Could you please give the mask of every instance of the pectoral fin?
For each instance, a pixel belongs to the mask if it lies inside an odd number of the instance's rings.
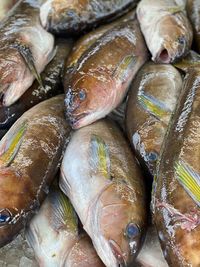
[[[124,81],[126,80],[128,75],[129,75],[130,70],[133,69],[134,66],[136,62],[136,56],[130,55],[128,56],[126,56],[120,63],[116,68],[113,74],[113,76],[117,79]]]
[[[196,203],[199,207],[200,205],[200,175],[194,171],[191,167],[182,161],[180,161],[175,164],[175,166],[176,176],[178,180],[190,196]]]

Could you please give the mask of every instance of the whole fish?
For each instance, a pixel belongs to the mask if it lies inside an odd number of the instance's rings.
[[[34,216],[27,228],[26,233],[26,237],[29,244],[33,247],[36,259],[41,267],[74,267],[72,266],[81,267],[102,267],[104,266],[97,255],[88,236],[85,234],[80,234],[77,216],[69,200],[62,192],[57,189],[53,189],[48,196],[42,205],[37,215]]]
[[[200,135],[200,69],[197,65],[197,59],[193,65],[192,61],[188,63],[189,67],[187,68],[185,59],[183,67],[179,61],[178,66],[187,73],[178,105],[162,149],[162,153],[158,168],[157,175],[154,184],[152,208],[153,210],[154,218],[164,254],[168,262],[169,266],[184,267],[189,266],[196,267],[200,267],[200,201],[200,164],[199,166],[200,157],[199,153]],[[200,64],[200,55],[198,61]]]
[[[198,53],[199,52],[200,54],[200,2],[197,0],[187,0],[187,2],[186,7],[188,16],[192,24],[194,32],[194,37],[195,45]]]
[[[137,8],[137,16],[148,47],[152,55],[152,60],[159,63],[170,63],[175,61],[184,56],[188,52],[190,48],[192,43],[193,35],[192,28],[189,21],[184,12],[184,6],[178,6],[174,0],[141,0]]]
[[[156,164],[164,138],[172,113],[173,113],[182,88],[182,79],[180,74],[172,65],[166,64],[156,64],[152,62],[149,62],[142,67],[132,84],[129,93],[126,114],[126,128],[128,137],[137,157],[144,168],[146,168],[147,172],[154,176],[156,171]]]
[[[8,12],[17,1],[18,0],[1,0],[0,3],[0,22],[8,13]]]
[[[19,100],[12,105],[8,107],[0,106],[0,129],[9,129],[16,120],[27,110],[39,103],[47,99],[59,94],[63,93],[62,78],[62,74],[65,60],[71,49],[72,44],[71,40],[58,39],[56,42],[56,54],[52,61],[48,64],[43,72],[42,71],[41,78],[44,84],[41,86],[36,79],[31,87],[21,96]]]
[[[164,258],[160,245],[157,232],[154,226],[152,225],[148,227],[148,228],[145,240],[141,250],[136,259],[136,266],[133,267],[168,267],[168,265]]]
[[[63,94],[42,102],[25,113],[21,116],[0,141],[0,227],[0,246],[4,245],[13,239],[19,232],[27,221],[33,214],[34,210],[38,207],[43,200],[56,173],[61,159],[63,147],[66,142],[66,138],[69,134],[70,130],[64,119],[63,100]]]
[[[55,34],[74,35],[81,34],[83,31],[91,29],[102,23],[107,22],[116,18],[122,15],[132,8],[135,7],[139,0],[113,0],[109,1],[101,0],[98,1],[94,0],[72,0],[68,1],[52,0],[46,0],[42,6],[41,5],[40,16],[41,22],[44,28],[49,29],[47,30]]]
[[[145,190],[142,176],[125,138],[117,126],[110,119],[105,119],[84,127],[73,133],[71,140],[66,150],[61,168],[60,188],[68,196],[78,215],[82,223],[84,228],[91,238],[98,254],[107,267],[124,267],[128,265],[137,254],[140,248],[146,224],[146,211]]]
[[[52,58],[54,53],[54,38],[52,35],[42,28],[39,18],[39,0],[34,1],[30,0],[22,0],[17,4],[16,4],[10,13],[0,25],[0,87],[1,105],[9,106],[18,100],[23,93],[31,86],[35,77],[42,86],[40,74]]]
[[[104,33],[96,42],[85,51],[73,67],[70,67],[65,70],[64,79],[64,86],[66,93],[65,103],[66,109],[66,116],[70,123],[74,129],[80,128],[106,116],[122,102],[127,92],[129,84],[139,69],[148,58],[148,53],[137,21],[135,19],[122,23]],[[68,60],[68,65],[71,65]]]

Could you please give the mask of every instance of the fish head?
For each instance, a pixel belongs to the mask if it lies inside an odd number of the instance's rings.
[[[10,105],[17,100],[22,93],[21,90],[22,85],[24,82],[24,78],[27,72],[27,69],[26,64],[22,57],[18,51],[18,50],[12,47],[8,47],[7,49],[4,49],[0,51],[0,74],[1,72],[0,81],[0,88],[1,104],[5,106],[9,106]]]
[[[163,40],[162,40],[160,48],[157,53],[155,57],[155,61],[158,63],[169,63],[177,61],[177,60],[185,55],[189,50],[191,46],[193,37],[191,26],[189,22],[185,16],[184,15],[180,13],[175,16],[171,14],[163,19],[162,27],[160,29],[161,35],[163,35]]]
[[[142,236],[144,224],[142,220],[143,216],[142,212],[138,208],[133,191],[125,181],[120,181],[120,179],[117,183],[113,183],[106,188],[102,193],[96,202],[94,210],[96,211],[95,218],[96,222],[93,223],[93,227],[97,227],[94,230],[97,236],[97,242],[94,242],[94,244],[98,251],[99,251],[106,266],[118,266],[122,267],[129,266],[137,255],[141,245],[142,240]]]
[[[112,83],[116,82],[110,78],[104,71],[103,75],[100,70],[94,70],[96,71],[91,71],[86,74],[81,75],[80,74],[78,78],[75,74],[75,83],[72,83],[72,85],[67,86],[67,89],[65,101],[66,111],[66,117],[68,118],[72,128],[77,129],[81,127],[85,126],[107,115],[112,107],[115,96],[111,100],[110,93],[107,92],[112,89],[115,84]]]

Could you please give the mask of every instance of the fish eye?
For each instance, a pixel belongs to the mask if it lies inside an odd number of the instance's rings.
[[[126,228],[126,233],[125,233],[127,237],[131,240],[137,237],[140,233],[139,227],[133,223],[129,223]]]
[[[84,91],[83,89],[79,91],[79,98],[81,101],[85,100],[86,96],[86,94],[85,89]]]
[[[153,162],[157,160],[158,156],[157,153],[153,152],[150,152],[148,155],[148,157],[149,161]]]
[[[9,210],[5,209],[4,209],[0,211],[0,225],[3,224],[10,222],[12,218],[12,216]]]
[[[180,36],[178,39],[178,43],[181,45],[184,45],[185,43],[185,37],[184,36]]]

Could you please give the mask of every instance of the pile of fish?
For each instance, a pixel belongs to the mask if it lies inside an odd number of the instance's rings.
[[[1,1],[0,6],[0,180],[0,267],[104,267],[200,267],[200,54],[200,0],[75,0],[19,0],[15,1]]]

